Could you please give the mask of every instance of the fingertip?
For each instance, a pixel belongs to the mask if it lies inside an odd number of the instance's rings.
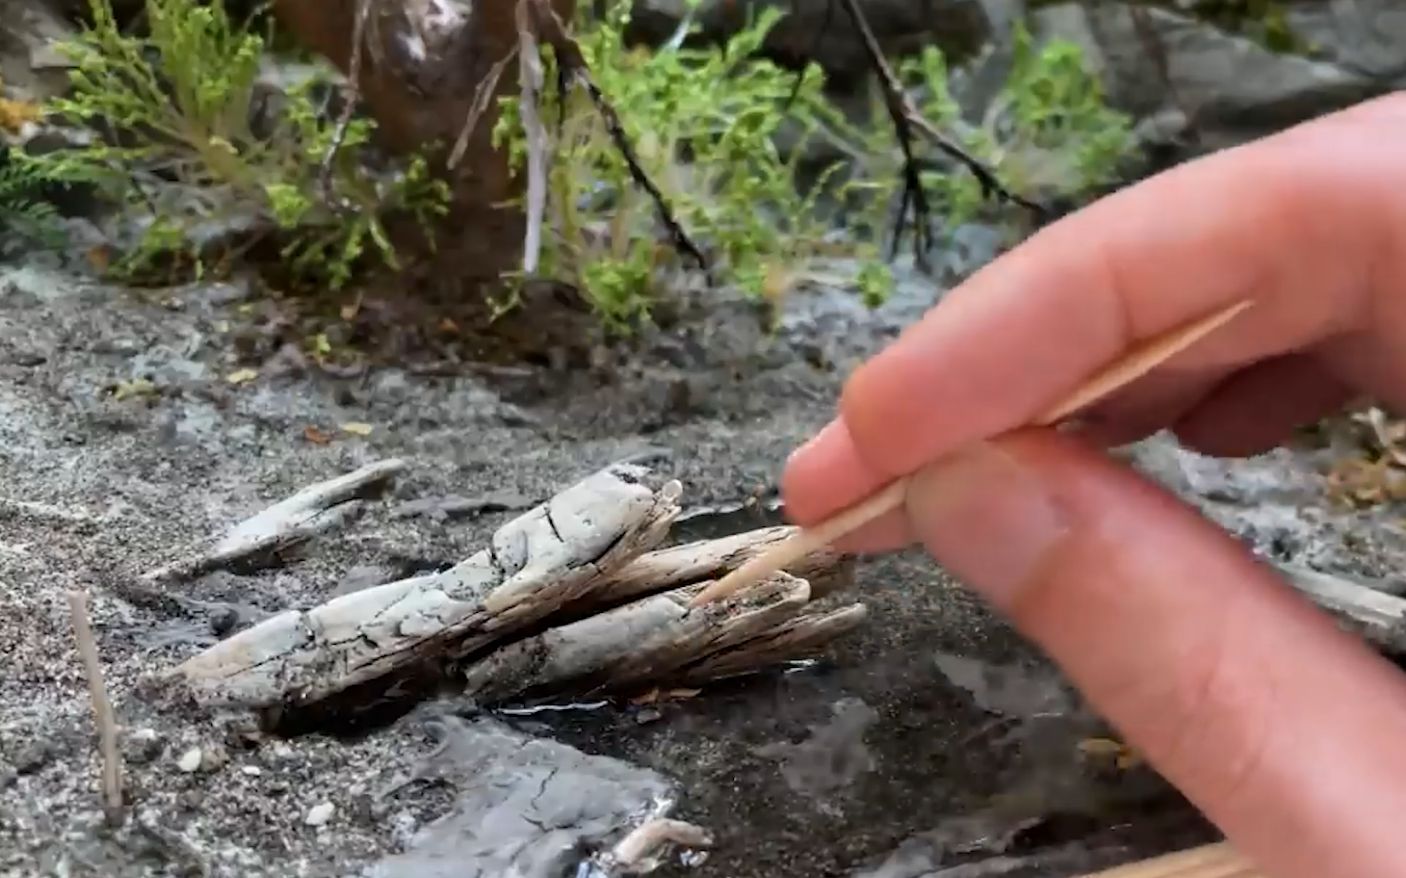
[[[786,464],[781,480],[781,490],[788,517],[801,526],[813,524],[867,496],[884,483],[883,475],[873,470],[860,455],[845,419],[838,418],[833,420],[792,453]]]

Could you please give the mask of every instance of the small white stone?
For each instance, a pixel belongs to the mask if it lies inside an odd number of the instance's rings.
[[[330,802],[323,802],[311,808],[306,815],[304,821],[306,825],[315,827],[327,824],[331,819],[335,811],[335,805]]]
[[[244,775],[252,777],[257,777],[262,775],[262,770],[260,767],[253,765],[246,765],[241,767],[241,771]]]
[[[202,752],[199,746],[191,748],[183,753],[179,758],[177,762],[177,766],[179,770],[185,773],[192,773],[198,770],[202,761]]]

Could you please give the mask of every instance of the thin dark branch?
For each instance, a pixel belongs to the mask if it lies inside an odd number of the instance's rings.
[[[521,0],[529,5],[538,40],[552,47],[560,73],[565,81],[577,84],[585,91],[604,122],[613,144],[623,158],[634,183],[648,194],[655,206],[660,220],[668,232],[675,249],[693,259],[701,270],[708,272],[708,261],[700,249],[691,239],[676,218],[661,191],[656,187],[639,161],[617,113],[593,80],[588,67],[578,45],[566,32],[560,20],[545,0]]]
[[[868,22],[856,0],[840,0],[860,36],[871,63],[880,77],[886,107],[892,122],[903,153],[903,188],[894,236],[894,249],[895,253],[910,206],[913,216],[915,262],[922,271],[928,269],[927,254],[931,244],[931,213],[914,154],[914,140],[911,116],[907,111],[909,102],[901,83],[889,64]]]
[[[349,86],[345,104],[340,115],[331,142],[323,159],[319,174],[319,186],[328,205],[335,207],[331,181],[333,163],[344,141],[357,105],[360,93],[360,77],[366,26],[373,0],[357,0],[357,7],[353,25],[352,42],[348,73]]]
[[[833,22],[836,5],[834,0],[827,0],[825,11],[825,15],[814,36],[810,52],[801,58],[801,67],[796,76],[791,92],[783,106],[783,111],[789,111],[798,97],[808,71],[809,60],[820,56],[822,44]],[[791,9],[793,15],[799,14],[800,0],[792,0]]]
[[[493,64],[489,71],[476,87],[470,110],[446,165],[450,170],[454,169],[462,159],[473,133],[496,91],[497,86],[506,67],[517,55],[520,47],[515,44],[503,58]]]
[[[887,109],[904,155],[904,192],[901,200],[895,235],[895,248],[910,205],[914,216],[915,240],[915,258],[921,268],[926,266],[925,254],[931,239],[929,224],[930,211],[913,151],[915,133],[968,169],[978,179],[985,197],[1017,204],[1042,217],[1045,211],[1040,205],[1007,189],[992,170],[927,120],[916,107],[884,54],[857,0],[839,0],[857,30],[874,71],[878,74]]]

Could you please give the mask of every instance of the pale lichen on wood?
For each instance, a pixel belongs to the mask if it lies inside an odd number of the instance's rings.
[[[654,492],[643,481],[647,471],[634,467],[615,467],[596,473],[498,529],[489,546],[449,570],[395,582],[341,596],[310,610],[285,612],[216,645],[176,668],[198,701],[260,707],[309,703],[430,658],[452,659],[483,648],[607,584],[609,575],[661,540],[678,511],[676,482]]]
[[[365,683],[429,665],[462,668],[467,693],[483,701],[566,687],[615,690],[667,681],[705,682],[804,655],[860,624],[865,613],[859,604],[826,612],[812,602],[849,584],[849,563],[828,548],[798,561],[789,573],[781,573],[714,606],[690,609],[690,599],[717,577],[789,536],[795,528],[776,527],[656,550],[679,512],[680,484],[671,481],[654,490],[646,468],[617,464],[588,477],[497,529],[487,547],[451,569],[344,594],[314,608],[281,613],[194,656],[171,673],[201,704],[263,708],[306,706]]]

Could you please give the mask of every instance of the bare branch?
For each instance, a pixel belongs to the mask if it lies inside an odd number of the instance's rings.
[[[520,47],[515,44],[503,58],[493,64],[488,73],[476,87],[471,108],[447,163],[447,167],[451,170],[457,167],[463,156],[480,119],[487,108],[507,66],[517,55]]]
[[[708,271],[708,262],[701,250],[691,239],[678,221],[663,194],[654,184],[640,162],[615,110],[592,79],[589,68],[578,45],[567,33],[559,18],[546,0],[519,0],[530,12],[535,34],[540,42],[552,47],[563,82],[580,86],[587,94],[603,121],[613,144],[624,159],[633,182],[648,194],[676,250],[692,258],[701,270]]]
[[[323,159],[319,174],[319,185],[329,206],[336,208],[331,182],[333,162],[344,141],[359,98],[360,90],[360,78],[367,20],[374,0],[357,0],[358,4],[354,21],[348,77],[349,87],[345,105],[342,110],[330,144]]]
[[[516,12],[519,47],[518,51],[521,95],[519,112],[526,139],[528,169],[526,222],[524,238],[523,272],[528,278],[535,274],[540,256],[543,225],[546,208],[550,150],[547,132],[540,117],[540,99],[545,80],[539,44],[531,24],[528,7],[525,2],[519,2]]]
[[[102,787],[106,816],[111,825],[121,823],[123,815],[122,776],[121,758],[117,742],[117,725],[111,703],[108,697],[87,609],[87,595],[80,591],[70,591],[68,595],[71,618],[80,657],[83,663],[92,702],[96,725],[99,736],[102,765]]]

